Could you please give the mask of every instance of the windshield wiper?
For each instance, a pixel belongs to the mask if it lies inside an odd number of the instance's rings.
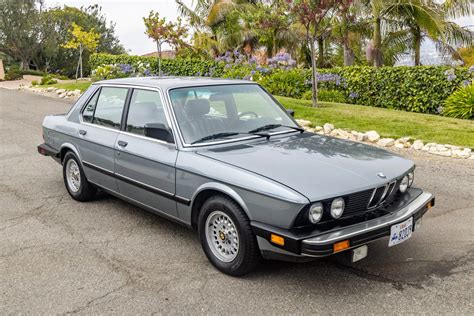
[[[206,136],[199,139],[191,143],[192,144],[194,144],[202,142],[209,140],[217,139],[222,138],[239,135],[243,133],[234,132],[219,132],[221,133],[217,133]]]
[[[304,132],[304,130],[303,128],[286,125],[278,124],[269,124],[252,130],[247,133],[254,134],[263,131],[265,131],[273,129],[280,127],[284,127],[296,130],[302,133]]]

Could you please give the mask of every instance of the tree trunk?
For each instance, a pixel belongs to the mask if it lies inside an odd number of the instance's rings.
[[[83,60],[82,56],[83,52],[83,47],[81,43],[79,47],[80,51],[80,77],[82,80],[83,76]]]
[[[158,58],[158,75],[160,76],[162,75],[161,68],[161,59],[162,57],[161,44],[158,40],[157,42],[157,46]]]
[[[412,30],[413,34],[414,44],[414,50],[415,54],[414,59],[415,66],[420,66],[421,64],[421,31],[419,27],[416,27],[416,28]]]
[[[317,38],[318,46],[318,52],[317,67],[320,68],[324,68],[324,39],[323,37],[319,37]]]
[[[342,17],[342,26],[341,24],[342,32],[343,49],[344,61],[344,66],[352,66],[354,63],[354,59],[355,59],[353,50],[350,46],[349,33],[347,23],[348,19],[347,14],[347,12],[345,12]]]
[[[352,49],[349,45],[348,41],[344,40],[345,41],[343,46],[344,54],[344,66],[353,66],[354,62],[355,59],[353,50]]]
[[[376,67],[381,67],[383,64],[383,59],[381,47],[382,47],[381,23],[381,18],[376,18],[374,24],[373,43],[374,65]]]
[[[315,36],[311,36],[307,35],[307,39],[309,39],[310,48],[311,54],[312,84],[312,106],[317,108],[318,104],[318,95],[317,97],[318,92],[317,81],[317,71],[315,55],[315,43],[316,39]]]
[[[29,62],[28,58],[24,57],[21,60],[20,68],[23,70],[29,70]]]

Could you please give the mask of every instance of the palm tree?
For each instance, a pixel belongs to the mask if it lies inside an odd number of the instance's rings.
[[[207,41],[213,45],[212,49],[215,55],[219,55],[223,51],[234,48],[239,45],[243,46],[247,45],[251,45],[255,42],[254,33],[255,30],[251,30],[240,17],[241,12],[249,9],[258,1],[252,0],[197,0],[193,8],[188,7],[182,0],[175,0],[177,4],[180,15],[188,19],[190,25],[195,28],[197,32],[203,33],[207,33],[213,41]]]
[[[420,50],[423,34],[427,34],[431,37],[438,37],[442,34],[444,25],[441,12],[430,1],[418,0],[371,0],[372,13],[373,19],[373,40],[372,40],[374,60],[374,66],[379,67],[383,65],[383,48],[389,46],[396,48],[400,48],[405,45],[410,38],[412,42],[412,46],[415,51],[415,63],[420,64]],[[388,30],[390,45],[383,45],[382,25]],[[408,27],[403,31],[399,31],[402,26]]]

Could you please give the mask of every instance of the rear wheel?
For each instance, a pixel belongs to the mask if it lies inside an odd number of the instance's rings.
[[[96,193],[97,189],[88,182],[86,178],[83,170],[76,155],[70,151],[66,153],[66,154],[63,160],[63,176],[65,185],[68,192],[72,198],[78,201],[89,201],[93,199]]]
[[[251,229],[249,220],[246,215],[237,203],[227,197],[218,195],[210,198],[203,204],[199,217],[199,222],[198,231],[202,247],[207,257],[214,266],[219,270],[229,275],[236,276],[241,276],[251,271],[258,263],[260,259],[260,255],[256,238]]]

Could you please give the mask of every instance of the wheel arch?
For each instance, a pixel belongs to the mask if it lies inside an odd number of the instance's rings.
[[[222,195],[227,197],[233,200],[240,206],[250,220],[248,207],[240,195],[234,190],[230,187],[226,185],[220,183],[214,182],[204,184],[197,189],[191,201],[191,225],[193,229],[197,229],[197,224],[200,210],[205,201],[212,196],[217,195]]]
[[[73,144],[69,143],[65,143],[60,146],[60,160],[62,164],[63,162],[64,157],[67,152],[68,151],[72,151],[78,158],[81,165],[82,167],[82,160],[78,150],[77,149]]]

